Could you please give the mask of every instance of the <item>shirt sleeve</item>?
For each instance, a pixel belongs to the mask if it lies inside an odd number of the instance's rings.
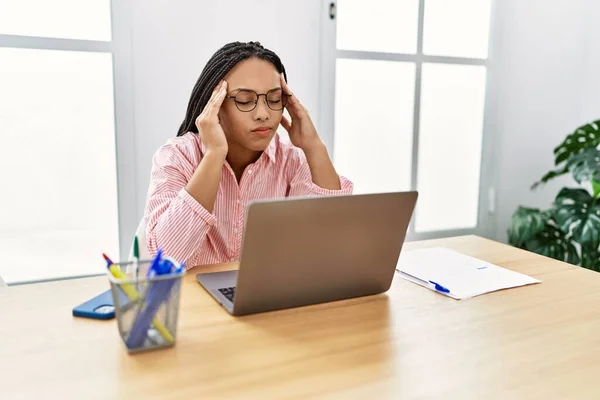
[[[290,187],[288,193],[288,197],[321,196],[351,195],[353,191],[353,183],[345,177],[340,176],[340,190],[332,190],[323,188],[315,184],[312,180],[311,172],[307,161],[303,152],[299,149],[294,149],[292,157],[289,163],[290,172],[292,173]]]
[[[206,239],[209,230],[216,222],[216,217],[209,212],[186,191],[187,180],[184,171],[189,168],[196,169],[179,149],[173,145],[167,144],[156,153],[153,160],[150,183],[144,216],[146,223],[146,243],[149,251],[153,256],[159,248],[163,250],[164,254],[180,261],[188,262]]]

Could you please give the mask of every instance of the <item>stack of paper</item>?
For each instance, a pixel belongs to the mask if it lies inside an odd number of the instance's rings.
[[[527,285],[542,282],[528,276],[470,257],[449,249],[439,248],[422,249],[402,252],[398,264],[398,271],[403,278],[456,299],[464,299],[503,289]]]

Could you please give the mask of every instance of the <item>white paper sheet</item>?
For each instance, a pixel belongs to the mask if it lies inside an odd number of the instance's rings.
[[[517,287],[542,282],[533,278],[477,259],[446,248],[437,247],[433,248],[403,251],[400,257],[397,268],[403,278],[456,299],[465,299],[503,289]],[[451,291],[446,293],[436,289],[432,281]]]

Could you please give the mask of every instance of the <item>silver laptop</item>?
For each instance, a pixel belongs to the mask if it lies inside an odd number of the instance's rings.
[[[232,315],[244,315],[377,294],[389,290],[418,195],[416,191],[408,192],[260,201],[251,203],[248,208],[239,270],[197,274],[197,281]]]

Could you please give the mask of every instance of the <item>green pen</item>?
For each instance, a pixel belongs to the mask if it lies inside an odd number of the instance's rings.
[[[136,280],[140,279],[139,278],[139,243],[137,235],[134,238],[133,249],[134,265],[136,276]]]

